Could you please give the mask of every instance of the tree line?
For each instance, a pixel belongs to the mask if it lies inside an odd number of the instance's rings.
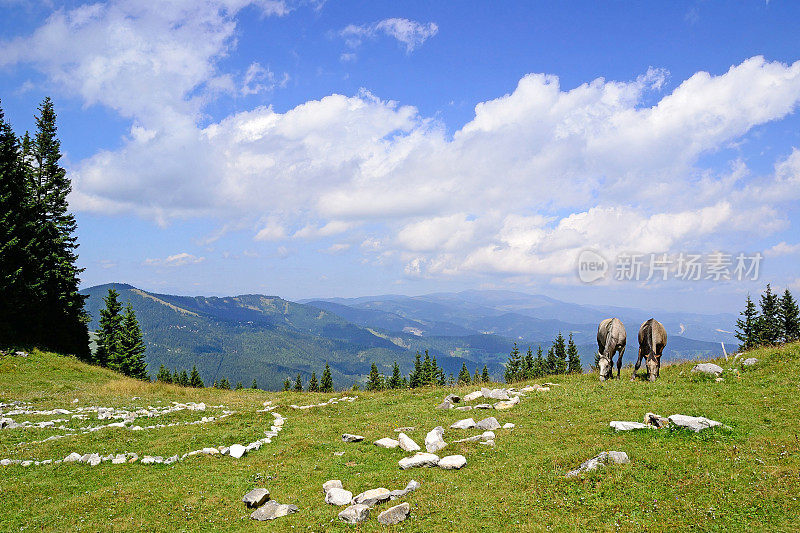
[[[146,348],[141,330],[130,302],[123,313],[118,291],[109,288],[107,296],[104,298],[105,308],[100,311],[100,327],[97,333],[97,348],[91,356],[90,361],[97,365],[110,368],[125,375],[138,379],[149,380],[144,356]]]
[[[740,350],[747,350],[761,346],[767,346],[800,340],[800,310],[797,303],[787,287],[781,297],[772,291],[770,284],[766,284],[766,290],[761,294],[758,309],[748,293],[746,299],[745,308],[740,314],[741,318],[736,321],[736,338],[741,341]]]
[[[540,344],[537,349],[537,354],[534,358],[531,346],[523,356],[515,343],[505,367],[504,376],[506,383],[533,379],[556,374],[579,373],[583,371],[578,351],[570,332],[568,342],[560,332],[554,340],[545,357]]]
[[[85,296],[78,294],[79,276],[83,270],[76,266],[78,245],[75,233],[77,226],[75,218],[69,211],[67,197],[71,190],[71,184],[60,162],[62,156],[58,137],[54,107],[50,98],[45,98],[38,108],[34,132],[17,137],[0,106],[0,345],[32,347],[73,354],[85,360],[90,358],[88,327],[89,317],[84,308]]]

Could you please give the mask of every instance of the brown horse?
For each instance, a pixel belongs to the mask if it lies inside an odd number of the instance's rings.
[[[617,363],[617,377],[619,380],[624,351],[626,346],[626,333],[623,323],[617,318],[610,318],[602,321],[599,326],[597,336],[599,361],[598,359],[599,375],[600,382],[609,379],[613,379],[613,358],[616,352],[619,352]]]
[[[652,382],[658,378],[660,366],[660,359],[667,342],[667,334],[665,329],[661,323],[652,318],[642,324],[638,334],[639,349],[637,362],[636,362],[631,380],[635,380],[637,372],[640,366],[642,359],[646,359],[646,365],[648,373],[648,380]]]

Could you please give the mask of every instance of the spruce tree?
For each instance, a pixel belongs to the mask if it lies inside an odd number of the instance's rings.
[[[482,383],[489,383],[490,381],[490,377],[487,366],[485,365],[484,365],[481,378]]]
[[[258,388],[257,381],[254,377],[252,384],[250,388],[253,390],[257,390]]]
[[[156,380],[163,383],[172,383],[172,376],[169,370],[168,370],[162,363],[156,376]]]
[[[748,294],[746,298],[746,303],[745,308],[740,314],[742,318],[736,320],[736,331],[735,336],[741,343],[740,350],[749,350],[759,345],[759,316],[755,305]]]
[[[333,392],[333,384],[331,372],[330,368],[328,363],[326,362],[324,371],[323,372],[320,385],[320,390],[323,392]]]
[[[505,366],[504,377],[506,383],[512,383],[518,379],[521,365],[521,359],[519,350],[515,341],[512,351],[510,353],[509,358]]]
[[[545,359],[546,364],[545,367],[546,375],[554,374],[557,372],[558,364],[557,358],[555,354],[554,346],[551,346],[548,350],[546,360]]]
[[[582,367],[577,347],[574,342],[572,333],[570,333],[569,336],[567,351],[568,367],[568,373],[582,373]]]
[[[564,336],[560,332],[554,342],[554,352],[556,359],[556,369],[555,373],[562,374],[566,373],[567,369],[567,355]]]
[[[471,384],[471,376],[467,367],[463,361],[462,363],[462,367],[459,373],[458,378],[458,384],[460,385]]]
[[[760,304],[761,310],[761,314],[759,322],[759,339],[761,344],[768,345],[774,345],[779,343],[781,339],[781,335],[780,306],[778,296],[772,292],[770,284],[767,284],[766,292],[762,294]]]
[[[219,388],[225,390],[230,390],[231,388],[229,381],[225,377],[220,380],[219,384]]]
[[[286,377],[284,381],[282,390],[285,392],[287,392],[291,390],[291,385],[289,377]]]
[[[534,363],[534,359],[531,347],[529,346],[526,354],[523,360],[522,364],[521,375],[522,379],[528,380],[534,378],[533,371]]]
[[[793,342],[800,339],[800,310],[797,303],[787,287],[780,301],[780,319],[782,332],[783,342]]]
[[[400,389],[402,386],[402,376],[397,362],[394,360],[393,366],[392,375],[388,382],[388,389]]]
[[[478,385],[477,384],[481,383],[481,375],[477,366],[476,366],[472,379],[472,384]]]
[[[419,386],[427,386],[433,384],[434,376],[434,371],[430,357],[427,350],[425,350],[425,356],[421,366],[421,375],[419,379]]]
[[[186,387],[190,386],[190,382],[189,377],[187,371],[183,369],[180,374],[180,385]]]
[[[377,391],[382,390],[383,386],[383,381],[382,377],[378,371],[376,364],[373,362],[371,366],[371,369],[367,379],[366,390],[373,391]]]
[[[436,357],[434,356],[431,361],[432,367],[432,377],[431,384],[435,385],[444,386],[446,383],[446,378],[445,373],[443,368],[438,365]]]
[[[78,294],[79,276],[83,269],[76,268],[78,240],[74,235],[77,227],[75,219],[68,209],[67,197],[71,190],[71,185],[64,168],[60,166],[60,142],[57,137],[56,117],[52,101],[47,97],[39,107],[35,135],[24,147],[23,158],[31,187],[33,233],[29,251],[39,270],[34,287],[37,309],[29,318],[33,334],[39,344],[56,351],[75,354],[85,359],[89,358],[88,327],[89,318],[84,309],[85,296]]]
[[[319,392],[319,385],[314,371],[312,371],[312,374],[309,382],[308,389],[309,392]]]
[[[236,383],[235,390],[242,390],[243,388],[243,386],[241,382],[240,381]]]
[[[143,336],[133,308],[129,301],[126,307],[125,313],[122,317],[121,332],[119,343],[119,351],[118,364],[119,370],[128,376],[138,379],[147,379],[145,356],[146,346],[143,340]],[[179,383],[184,386],[188,386],[188,376],[185,381]],[[186,377],[186,372],[184,369],[180,378]]]
[[[543,351],[540,344],[537,349],[537,355],[534,360],[532,373],[534,378],[539,378],[545,376],[547,373],[547,364],[543,356]]]
[[[100,311],[100,328],[97,333],[97,348],[94,357],[94,363],[101,366],[108,367],[118,371],[122,371],[122,362],[121,344],[123,315],[121,315],[122,305],[118,300],[119,294],[115,289],[108,289],[107,295],[104,299],[105,308]]]
[[[196,365],[194,365],[190,374],[189,380],[189,384],[191,387],[200,388],[204,387],[204,384],[196,367]]]
[[[421,375],[422,371],[421,355],[418,350],[415,355],[414,367],[409,377],[409,388],[416,388],[420,386]]]
[[[298,373],[295,382],[293,390],[296,392],[302,392],[303,390],[302,378],[301,373]]]

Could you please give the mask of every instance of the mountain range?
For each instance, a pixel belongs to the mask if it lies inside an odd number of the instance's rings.
[[[471,372],[485,364],[497,379],[502,374],[503,364],[516,341],[521,350],[541,345],[545,351],[557,333],[572,334],[584,365],[594,362],[597,323],[604,318],[617,315],[626,325],[629,341],[625,362],[635,362],[637,327],[653,315],[664,324],[670,336],[663,361],[705,357],[721,353],[721,341],[729,352],[737,347],[731,331],[736,318],[733,314],[708,315],[646,311],[632,308],[588,306],[565,302],[543,296],[507,291],[471,291],[414,296],[388,295],[367,297],[313,299],[294,302],[274,296],[252,294],[226,297],[183,296],[152,293],[126,284],[116,283],[96,286],[80,291],[87,296],[86,308],[92,318],[90,331],[99,328],[99,312],[109,288],[118,290],[121,302],[131,302],[141,325],[147,346],[146,359],[152,376],[162,363],[172,369],[190,369],[196,365],[206,385],[223,378],[249,386],[255,378],[260,388],[277,390],[287,376],[293,379],[299,372],[306,381],[314,370],[319,378],[325,363],[329,363],[336,387],[348,387],[363,380],[374,361],[381,372],[388,375],[395,360],[405,374],[412,369],[415,352],[427,350],[447,372],[456,375],[464,362]]]

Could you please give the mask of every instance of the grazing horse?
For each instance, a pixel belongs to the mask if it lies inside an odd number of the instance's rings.
[[[636,373],[640,366],[642,359],[646,359],[646,365],[648,373],[648,380],[652,382],[658,378],[660,366],[660,359],[667,342],[667,334],[665,329],[662,324],[652,317],[641,325],[638,335],[639,349],[637,362],[636,362],[631,380],[636,379]]]
[[[598,362],[600,382],[609,379],[613,379],[613,358],[615,353],[619,352],[617,363],[617,377],[619,380],[624,351],[626,346],[626,331],[621,321],[617,318],[610,318],[602,321],[599,325],[597,335],[599,361]]]

